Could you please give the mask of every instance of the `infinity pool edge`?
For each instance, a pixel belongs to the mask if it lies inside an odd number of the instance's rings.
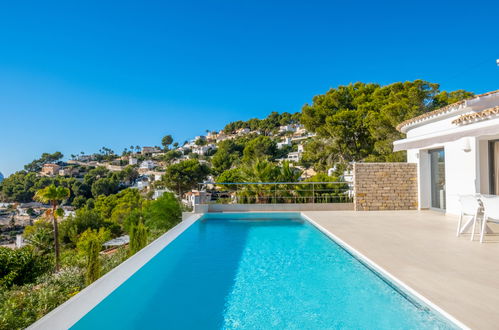
[[[140,269],[155,256],[205,214],[193,214],[182,221],[135,254],[91,284],[74,296],[38,320],[27,328],[31,330],[38,329],[50,330],[59,329],[68,329],[80,320],[84,316]]]

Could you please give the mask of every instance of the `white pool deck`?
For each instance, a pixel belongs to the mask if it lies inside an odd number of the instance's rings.
[[[381,211],[377,212],[327,211],[311,211],[302,213],[344,242],[365,256],[399,280],[472,329],[499,329],[499,235],[488,235],[485,243],[480,244],[477,237],[472,243],[469,233],[456,238],[457,217],[444,215],[433,211]],[[499,226],[490,225],[493,230],[499,234]]]

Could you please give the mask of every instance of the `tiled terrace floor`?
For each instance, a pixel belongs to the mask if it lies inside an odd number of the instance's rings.
[[[499,235],[489,235],[485,243],[479,244],[477,235],[472,243],[468,234],[456,238],[457,217],[444,215],[433,211],[391,211],[369,212],[335,211],[312,211],[303,213],[413,289],[471,328],[476,329],[499,329]],[[499,227],[492,225],[493,230],[499,234]]]

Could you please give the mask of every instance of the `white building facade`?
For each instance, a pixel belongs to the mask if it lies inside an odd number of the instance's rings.
[[[151,160],[146,160],[141,163],[139,168],[143,170],[150,170],[156,167],[157,166],[155,162]]]
[[[407,162],[417,163],[419,204],[419,209],[433,209],[442,210],[451,214],[459,214],[461,210],[458,196],[469,194],[499,194],[499,90],[479,95],[474,97],[419,116],[401,123],[396,129],[406,134],[406,138],[394,142],[394,151],[407,150]]]

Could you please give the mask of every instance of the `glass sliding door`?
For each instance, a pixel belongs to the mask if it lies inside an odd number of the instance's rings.
[[[444,149],[429,150],[430,158],[431,184],[431,207],[438,209],[445,209],[445,156]]]
[[[499,140],[495,140],[493,141],[489,141],[489,151],[490,169],[489,174],[490,190],[490,194],[499,195]]]

